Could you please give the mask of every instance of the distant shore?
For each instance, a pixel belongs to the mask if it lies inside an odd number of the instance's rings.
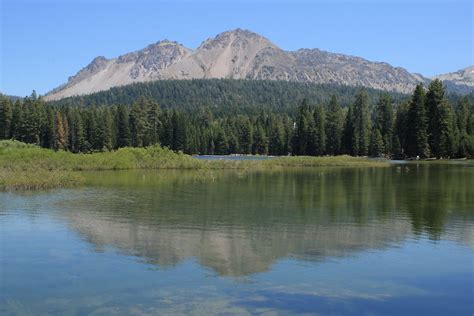
[[[15,141],[0,141],[0,190],[28,190],[75,186],[84,183],[84,178],[79,171],[150,169],[206,170],[224,170],[228,169],[243,170],[260,170],[296,167],[385,167],[390,165],[387,161],[347,156],[348,155],[325,157],[295,156],[274,157],[269,159],[198,159],[180,152],[175,152],[159,146],[152,146],[144,148],[122,148],[115,151],[101,152],[86,154],[75,154],[64,151],[55,151]]]

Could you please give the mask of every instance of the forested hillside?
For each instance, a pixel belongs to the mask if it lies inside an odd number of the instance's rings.
[[[194,80],[160,80],[152,82],[132,84],[89,95],[65,98],[57,101],[47,102],[52,105],[81,105],[85,106],[104,105],[130,105],[141,97],[158,102],[161,108],[170,108],[193,111],[208,108],[215,115],[248,114],[256,114],[262,110],[276,112],[295,113],[304,98],[311,104],[327,104],[332,95],[336,95],[341,105],[346,106],[350,104],[359,88],[339,85],[303,83],[281,81],[218,79],[196,79]],[[366,89],[370,100],[375,101],[381,91],[373,89]],[[395,101],[407,99],[407,95],[396,93],[390,93]]]
[[[5,96],[0,99],[0,139],[14,139],[48,148],[78,152],[87,152],[109,150],[127,146],[140,147],[157,144],[192,154],[217,154],[326,155],[349,154],[357,156],[392,157],[402,158],[418,156],[448,158],[474,156],[474,109],[469,97],[456,98],[454,102],[448,100],[442,83],[438,80],[432,81],[427,90],[420,84],[411,96],[403,98],[370,90],[325,86],[315,87],[296,83],[293,89],[287,89],[289,83],[216,80],[208,81],[195,80],[191,81],[160,82],[130,86],[85,97],[71,99],[53,103],[46,103],[34,94],[23,100],[14,102]]]

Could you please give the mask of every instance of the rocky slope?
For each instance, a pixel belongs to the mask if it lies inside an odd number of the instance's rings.
[[[316,49],[300,49],[296,51],[284,51],[264,37],[246,30],[238,29],[222,33],[213,38],[205,40],[196,50],[189,49],[177,43],[166,40],[155,43],[141,50],[110,59],[101,56],[96,58],[86,67],[70,78],[67,83],[51,91],[45,96],[45,100],[54,100],[70,96],[88,94],[131,83],[167,79],[219,78],[280,80],[317,83],[334,83],[355,86],[363,86],[397,92],[411,92],[418,82],[425,82],[429,80],[417,74],[413,74],[402,68],[393,67],[386,63],[373,62],[357,57],[327,52]]]
[[[434,79],[436,78],[441,80],[449,89],[463,93],[469,93],[474,91],[474,65],[457,71],[445,74],[438,75],[433,78]]]

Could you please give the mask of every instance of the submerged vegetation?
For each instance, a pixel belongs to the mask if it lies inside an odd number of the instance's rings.
[[[127,147],[112,151],[108,151],[86,154],[76,154],[65,151],[56,151],[22,143],[17,141],[0,141],[0,189],[35,189],[70,186],[83,183],[84,179],[79,171],[119,170],[140,169],[193,169],[197,170],[226,169],[240,169],[244,170],[261,169],[276,169],[284,167],[319,167],[323,166],[346,167],[380,167],[387,166],[387,162],[347,156],[321,157],[277,157],[265,160],[204,160],[193,158],[192,156],[155,145],[144,148],[135,148]]]

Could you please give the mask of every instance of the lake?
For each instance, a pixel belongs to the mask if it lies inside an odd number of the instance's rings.
[[[396,315],[472,315],[474,292],[474,165],[470,163],[413,163],[383,168],[363,168],[345,169],[329,168],[268,171],[131,171],[87,173],[87,185],[78,188],[31,192],[0,193],[0,315],[46,314],[53,315],[180,315],[251,314],[276,315],[310,314],[353,315],[377,314]]]

